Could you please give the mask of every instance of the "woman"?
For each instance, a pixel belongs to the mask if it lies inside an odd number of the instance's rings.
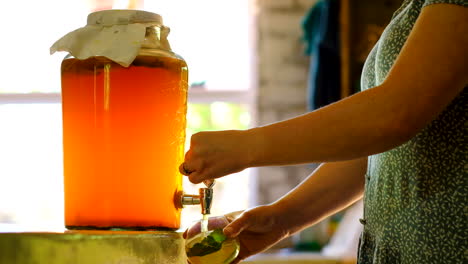
[[[241,252],[234,263],[268,248],[280,240],[353,203],[364,195],[364,228],[361,238],[358,259],[359,263],[463,263],[466,248],[467,146],[466,140],[467,122],[468,47],[468,0],[405,0],[368,57],[362,73],[362,92],[310,113],[288,120],[244,131],[226,131],[197,133],[191,139],[191,146],[180,169],[194,183],[221,177],[250,167],[320,162],[324,163],[298,187],[274,203],[247,210],[238,216],[235,212],[227,216],[233,221],[224,229],[225,235],[240,238]]]

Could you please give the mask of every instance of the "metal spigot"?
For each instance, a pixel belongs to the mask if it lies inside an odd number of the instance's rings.
[[[199,191],[199,195],[195,195],[183,194],[183,192],[181,196],[180,203],[182,208],[186,205],[193,205],[200,204],[201,206],[201,212],[203,215],[208,214],[210,214],[213,198],[213,187],[215,183],[214,179],[213,181],[206,181],[204,182],[207,187],[208,188],[200,188]]]
[[[201,211],[203,215],[205,215],[210,214],[213,198],[213,189],[211,188],[200,188],[199,190],[201,201]]]

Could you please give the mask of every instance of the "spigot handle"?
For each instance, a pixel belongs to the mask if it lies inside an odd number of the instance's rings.
[[[199,188],[201,211],[203,215],[208,214],[210,214],[213,198],[213,189],[211,188]]]
[[[207,188],[208,188],[212,189],[214,186],[216,182],[214,181],[216,180],[207,180],[203,181],[203,182]]]

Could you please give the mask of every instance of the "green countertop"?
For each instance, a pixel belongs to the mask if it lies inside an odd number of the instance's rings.
[[[151,232],[117,231],[67,231],[63,232],[40,232],[0,233],[0,264],[111,264],[187,264],[184,248],[184,240],[180,232],[160,231]]]
[[[59,232],[18,232],[0,233],[0,264],[183,264],[187,263],[184,247],[184,240],[181,232],[158,231],[64,231]],[[325,257],[319,253],[303,253],[285,250],[277,252],[264,253],[252,257],[242,263],[249,264],[344,264],[355,263],[356,259],[348,260],[329,257]]]

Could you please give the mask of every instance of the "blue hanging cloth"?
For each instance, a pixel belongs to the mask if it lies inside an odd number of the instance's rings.
[[[314,110],[339,100],[340,99],[341,75],[340,50],[339,39],[339,0],[319,0],[309,11],[305,17],[302,24],[304,34],[303,38],[306,44],[306,54],[311,55],[310,66],[310,73],[308,87],[308,106],[309,110]]]

